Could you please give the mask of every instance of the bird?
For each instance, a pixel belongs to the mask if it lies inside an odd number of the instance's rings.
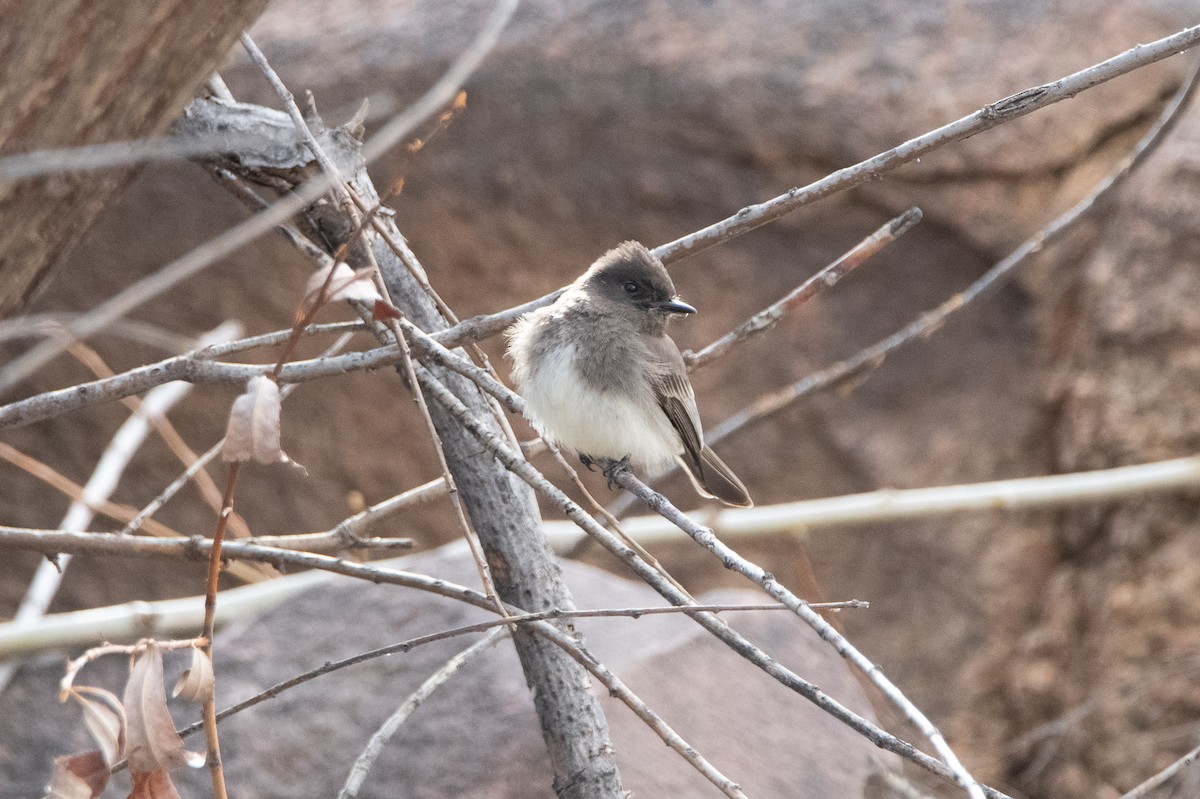
[[[683,467],[698,494],[736,508],[754,505],[743,483],[705,442],[694,393],[683,358],[666,329],[673,317],[694,314],[696,309],[680,299],[663,263],[638,241],[625,241],[599,258],[551,304],[523,315],[507,332],[513,379],[525,401],[524,414],[544,438],[576,454],[585,466],[601,465],[611,485],[618,470],[632,466],[654,472],[676,461]]]

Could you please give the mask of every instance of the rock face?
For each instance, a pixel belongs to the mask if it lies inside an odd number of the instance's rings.
[[[588,647],[692,745],[752,796],[809,799],[862,796],[893,759],[812,705],[771,680],[682,616],[579,620]],[[500,798],[555,797],[536,718],[512,644],[505,640],[464,667],[409,718],[371,772],[360,797]],[[321,677],[221,724],[227,780],[232,796],[335,796],[372,732],[439,666],[479,634],[431,644]],[[324,662],[418,636],[487,619],[489,614],[433,595],[339,578],[217,637],[220,704],[233,703]],[[36,795],[45,781],[51,757],[67,750],[81,731],[74,706],[37,713],[35,708],[52,704],[62,667],[57,663],[24,674],[0,702],[0,779],[6,796]],[[838,655],[795,616],[773,612],[729,616],[733,626],[858,713],[872,716],[868,700]],[[616,700],[605,701],[624,786],[638,796],[715,796],[716,790]],[[565,571],[580,607],[635,607],[663,604],[651,589],[587,566],[567,563]],[[474,564],[461,546],[457,556],[439,552],[407,559],[403,567],[465,584],[478,582]],[[200,796],[210,789],[207,771],[174,773],[184,795]],[[761,601],[749,591],[722,591],[700,601],[740,603]],[[124,668],[115,662],[106,677]]]
[[[713,1],[705,4],[528,2],[468,88],[468,107],[408,165],[397,217],[437,288],[461,315],[497,310],[562,285],[618,240],[664,243],[767,197],[874,154],[1022,88],[1054,79],[1196,20],[1197,4],[1186,0],[814,3]],[[745,547],[749,554],[807,596],[871,598],[873,610],[844,617],[847,632],[944,728],[979,777],[1028,797],[1114,797],[1193,745],[1195,620],[1195,502],[1156,499],[1072,512],[963,517],[870,527]],[[721,453],[762,503],[896,486],[916,487],[1140,462],[1197,451],[1195,264],[1193,240],[1196,111],[1182,129],[1092,224],[929,338],[893,356],[851,392],[815,397],[722,445]],[[762,393],[856,351],[950,296],[1083,193],[1128,149],[1178,80],[1185,64],[1175,58],[938,153],[671,269],[675,284],[702,313],[674,330],[682,347],[705,344],[827,263],[889,217],[916,203],[926,212],[919,228],[767,335],[694,377],[702,415],[709,426]],[[250,470],[237,506],[259,534],[324,529],[343,516],[351,490],[374,502],[437,474],[421,425],[393,374],[380,373],[304,387],[285,408],[285,448],[310,471]],[[255,36],[293,90],[310,89],[335,123],[368,94],[378,121],[420,94],[478,29],[490,3],[386,3],[342,14],[336,4],[290,0],[272,5]],[[193,166],[148,168],[35,310],[83,309],[242,217],[241,210]],[[138,313],[140,319],[192,333],[233,315],[257,332],[287,325],[308,267],[282,244],[266,239]],[[5,440],[82,482],[123,413],[113,405],[5,434]],[[196,593],[202,581],[197,569],[77,563],[59,607],[64,609],[143,596]],[[7,509],[6,522],[56,525],[66,501],[22,474],[3,469],[0,495],[26,498]],[[217,440],[233,391],[204,388],[178,415],[179,428],[198,450]],[[142,505],[179,471],[165,449],[154,446],[130,470],[120,501]],[[403,517],[388,529],[440,543],[456,529],[450,512],[437,504]],[[659,553],[668,568],[705,587],[731,579],[689,547]],[[212,514],[191,494],[159,516],[184,532],[206,531]],[[162,356],[151,347],[102,338],[96,343],[117,369]],[[259,76],[237,60],[224,72],[238,98],[272,102]],[[12,608],[35,558],[4,564],[0,601]],[[65,364],[39,378],[43,388],[82,378],[81,369]],[[399,156],[377,165],[381,184],[401,170]],[[681,483],[667,483],[668,495],[689,497]]]

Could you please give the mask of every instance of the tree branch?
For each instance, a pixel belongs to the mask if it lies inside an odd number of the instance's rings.
[[[920,209],[914,207],[885,224],[835,261],[818,272],[779,300],[750,318],[725,335],[696,352],[683,352],[684,364],[691,370],[702,368],[730,351],[734,346],[774,327],[788,313],[836,284],[840,279],[908,231],[920,221],[922,216]]]
[[[666,518],[719,558],[726,568],[737,572],[758,585],[768,594],[790,608],[840,654],[859,669],[903,714],[930,742],[954,775],[955,780],[974,799],[985,799],[981,787],[963,766],[938,729],[883,673],[828,622],[763,569],[747,560],[722,542],[710,530],[696,523],[672,505],[667,498],[642,482],[626,468],[617,474],[616,482],[641,499],[652,509]]]

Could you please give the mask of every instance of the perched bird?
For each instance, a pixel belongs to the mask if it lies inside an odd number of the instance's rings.
[[[551,305],[526,314],[510,329],[508,353],[514,364],[513,376],[526,402],[526,415],[543,436],[576,453],[585,465],[600,463],[611,480],[617,470],[629,464],[654,471],[676,459],[686,470],[699,494],[735,506],[750,507],[753,503],[743,483],[705,443],[694,395],[681,354],[665,330],[672,316],[695,313],[695,308],[679,300],[665,266],[640,243],[628,241],[603,255]]]

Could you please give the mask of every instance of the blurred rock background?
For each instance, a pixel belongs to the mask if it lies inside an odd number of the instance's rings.
[[[525,2],[496,50],[467,85],[468,107],[413,160],[395,212],[443,298],[462,316],[502,309],[562,285],[615,243],[633,237],[653,247],[881,151],[1018,90],[1056,78],[1200,20],[1200,3],[1182,0],[921,0],[917,2],[582,2]],[[870,599],[873,609],[841,616],[847,634],[933,717],[978,777],[1019,797],[1115,797],[1195,745],[1200,728],[1200,550],[1196,496],[1126,501],[1074,511],[982,514],[818,532],[743,546],[746,553],[807,597]],[[1072,236],[926,340],[897,353],[851,391],[818,395],[729,440],[719,449],[761,504],[892,487],[918,487],[1115,466],[1195,453],[1200,447],[1200,260],[1196,246],[1199,110],[1193,110],[1137,177]],[[704,345],[820,268],[890,217],[915,204],[926,213],[920,227],[770,333],[694,377],[703,418],[711,426],[761,393],[857,351],[958,291],[1084,193],[1131,147],[1176,86],[1192,55],[1152,66],[931,156],[671,268],[680,293],[702,312],[674,328],[681,347]],[[352,493],[373,503],[438,474],[422,426],[394,373],[383,371],[305,385],[285,407],[285,449],[310,472],[253,468],[244,476],[237,507],[259,534],[323,530],[347,515]],[[293,92],[311,89],[330,123],[340,123],[368,96],[375,123],[417,97],[474,35],[490,3],[273,1],[251,32]],[[243,218],[245,211],[195,165],[147,166],[29,311],[81,311]],[[188,335],[236,317],[254,334],[288,325],[310,267],[281,241],[263,238],[134,316]],[[54,611],[200,591],[199,566],[76,561]],[[82,483],[125,413],[113,404],[5,433],[3,439]],[[0,469],[5,524],[55,526],[67,500],[7,464]],[[234,389],[202,387],[171,417],[196,450],[219,438]],[[152,441],[127,474],[116,500],[142,506],[179,471],[165,447]],[[457,527],[444,503],[413,511],[376,532],[411,535],[429,547],[455,538]],[[655,553],[694,590],[735,584],[706,554],[683,545]],[[274,94],[238,51],[221,71],[237,98],[275,105]],[[14,609],[37,558],[13,557],[0,564],[0,615]],[[183,532],[207,532],[212,515],[191,492],[159,515]],[[163,356],[162,350],[99,336],[95,345],[117,370]],[[82,368],[63,359],[29,388],[48,388],[84,379]],[[373,168],[383,186],[395,175],[399,154]],[[674,480],[664,490],[690,505],[687,485]],[[485,347],[503,370],[501,341]]]

